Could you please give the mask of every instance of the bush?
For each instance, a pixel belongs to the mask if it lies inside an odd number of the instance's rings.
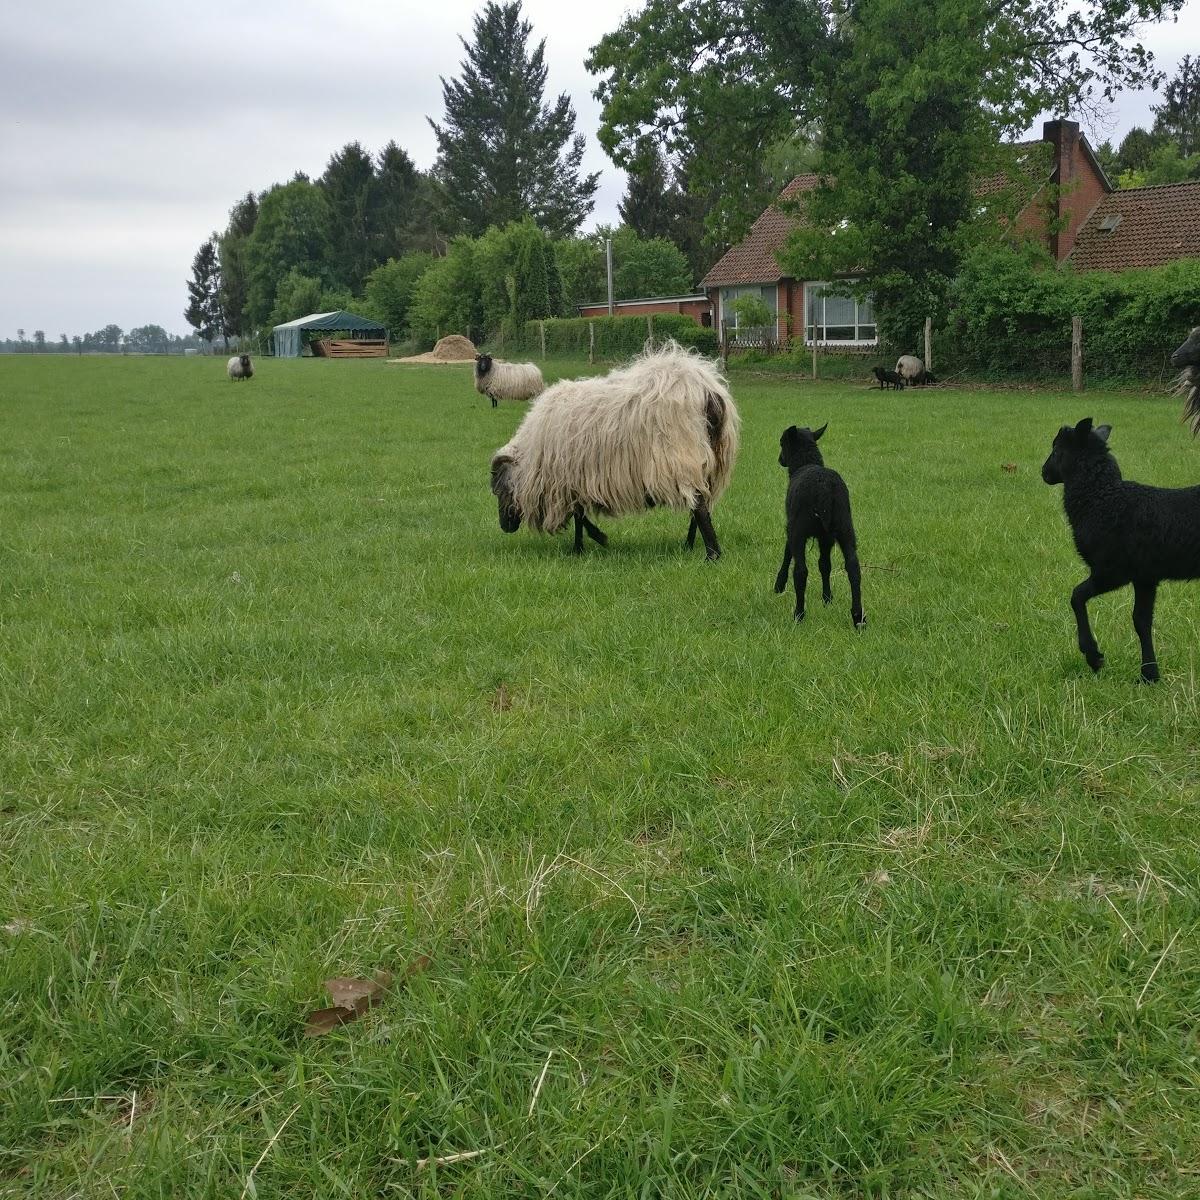
[[[597,358],[611,360],[631,357],[642,351],[652,327],[655,340],[673,338],[683,345],[697,349],[701,353],[715,358],[718,348],[715,330],[700,327],[691,317],[681,314],[666,313],[652,315],[649,329],[646,316],[551,319],[545,321],[547,354],[586,356],[589,349],[589,325],[595,325],[594,351]],[[491,340],[490,349],[509,357],[519,353],[536,354],[541,352],[540,321],[528,321],[517,334],[509,330]]]
[[[1184,260],[1162,267],[1123,272],[1075,274],[1069,267],[1059,270],[1045,253],[1031,248],[984,247],[970,255],[953,287],[951,320],[935,340],[935,360],[940,367],[990,377],[1052,378],[1069,375],[1072,315],[1081,316],[1083,326],[1085,373],[1089,378],[1119,381],[1157,379],[1164,373],[1169,355],[1200,317],[1200,260]]]

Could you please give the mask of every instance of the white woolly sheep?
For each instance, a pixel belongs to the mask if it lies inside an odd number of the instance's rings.
[[[227,374],[232,381],[238,381],[251,378],[254,372],[250,356],[247,353],[230,357],[227,364]]]
[[[1171,365],[1183,369],[1175,382],[1176,394],[1181,395],[1185,402],[1184,420],[1189,423],[1194,436],[1200,432],[1200,326],[1191,330],[1189,337],[1171,356]]]
[[[670,340],[603,377],[559,381],[537,397],[512,439],[492,457],[492,491],[497,497],[501,530],[512,534],[524,520],[535,530],[557,534],[573,517],[575,525],[575,553],[582,553],[584,532],[603,546],[607,537],[587,518],[588,511],[615,517],[662,505],[692,513],[686,543],[691,548],[699,528],[710,561],[721,555],[709,510],[728,486],[738,450],[740,418],[726,385],[714,363]]]
[[[491,355],[477,354],[475,361],[475,390],[491,399],[492,407],[497,407],[498,399],[523,400],[531,399],[545,390],[545,383],[539,368],[533,363],[514,364],[495,360]]]
[[[904,380],[908,384],[923,385],[937,382],[935,377],[926,370],[923,360],[917,356],[909,355],[901,355],[896,362],[895,370]]]

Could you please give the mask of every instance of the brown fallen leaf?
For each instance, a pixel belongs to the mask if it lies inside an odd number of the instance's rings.
[[[498,712],[502,712],[506,711],[512,707],[512,699],[506,685],[502,682],[498,687],[491,701],[493,708]]]
[[[1002,464],[1002,470],[1008,473],[1015,473],[1018,469],[1017,463],[1010,462]]]
[[[393,973],[379,969],[371,979],[336,977],[325,981],[324,985],[334,1003],[332,1007],[313,1011],[307,1017],[304,1030],[305,1037],[324,1036],[341,1025],[357,1019],[367,1013],[369,1009],[379,1003],[394,981]],[[401,978],[406,980],[427,969],[431,961],[428,955],[420,955],[406,968]]]

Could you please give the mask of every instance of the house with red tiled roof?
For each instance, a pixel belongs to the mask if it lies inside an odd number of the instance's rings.
[[[1070,261],[1077,270],[1121,270],[1137,266],[1153,266],[1188,257],[1200,257],[1200,182],[1114,191],[1085,136],[1074,121],[1055,120],[1044,123],[1042,140],[1017,144],[1017,186],[1028,183],[1028,197],[1014,224],[1019,231],[1042,242],[1059,263]],[[776,256],[803,217],[786,203],[817,187],[817,175],[801,175],[792,180],[777,200],[758,218],[745,238],[729,250],[706,275],[700,286],[708,295],[718,330],[734,339],[739,334],[732,302],[745,293],[759,297],[776,317],[775,328],[764,332],[784,342],[802,332],[806,343],[865,348],[877,340],[872,301],[829,294],[831,281],[799,280],[783,275]],[[984,200],[1012,184],[1011,176],[1000,175],[978,183],[975,194]]]

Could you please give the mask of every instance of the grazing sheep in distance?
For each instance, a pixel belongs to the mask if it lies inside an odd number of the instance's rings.
[[[1093,427],[1092,418],[1084,418],[1074,427],[1062,426],[1041,472],[1046,484],[1064,484],[1064,506],[1078,552],[1090,570],[1090,576],[1073,590],[1071,602],[1077,622],[1079,649],[1095,673],[1105,662],[1090,628],[1087,612],[1088,600],[1132,583],[1134,590],[1133,623],[1141,645],[1141,679],[1148,683],[1158,682],[1159,672],[1152,640],[1152,627],[1157,588],[1161,581],[1200,578],[1200,487],[1169,489],[1123,481],[1118,464],[1107,447],[1111,426]]]
[[[917,385],[936,383],[935,377],[925,369],[925,364],[921,358],[911,355],[901,355],[897,360],[895,371],[903,377],[906,383]]]
[[[227,364],[227,373],[231,381],[238,381],[251,378],[254,373],[250,356],[247,353],[230,357]]]
[[[866,622],[861,603],[861,573],[847,485],[838,473],[825,467],[817,443],[827,429],[827,424],[815,431],[790,426],[781,437],[779,462],[789,473],[786,507],[787,529],[783,561],[775,581],[775,593],[782,593],[786,587],[789,567],[794,559],[795,619],[798,623],[805,617],[805,597],[808,575],[806,559],[807,542],[814,537],[818,542],[823,601],[828,605],[832,599],[830,577],[832,548],[835,540],[841,550],[851,590],[851,614],[854,627],[861,628]]]
[[[516,400],[532,399],[546,388],[540,369],[533,363],[516,364],[501,362],[486,354],[477,354],[475,361],[475,390],[491,399],[492,407],[497,407],[499,399]]]
[[[1200,325],[1192,330],[1188,338],[1171,356],[1171,366],[1182,368],[1180,376],[1176,379],[1176,392],[1184,397],[1185,402],[1184,419],[1190,424],[1194,437],[1200,432]]]
[[[660,505],[691,512],[687,546],[692,547],[699,528],[710,561],[721,555],[709,511],[729,483],[738,450],[740,419],[724,381],[711,361],[669,340],[605,376],[559,381],[537,397],[511,440],[496,452],[491,461],[491,488],[498,501],[500,527],[506,533],[516,532],[524,519],[532,529],[555,534],[574,518],[575,552],[582,553],[584,531],[602,546],[608,539],[588,518],[588,512],[617,517]]]
[[[879,383],[881,390],[885,390],[890,386],[898,390],[902,390],[905,384],[904,377],[896,371],[890,371],[880,366],[876,366],[872,369],[875,377]]]

